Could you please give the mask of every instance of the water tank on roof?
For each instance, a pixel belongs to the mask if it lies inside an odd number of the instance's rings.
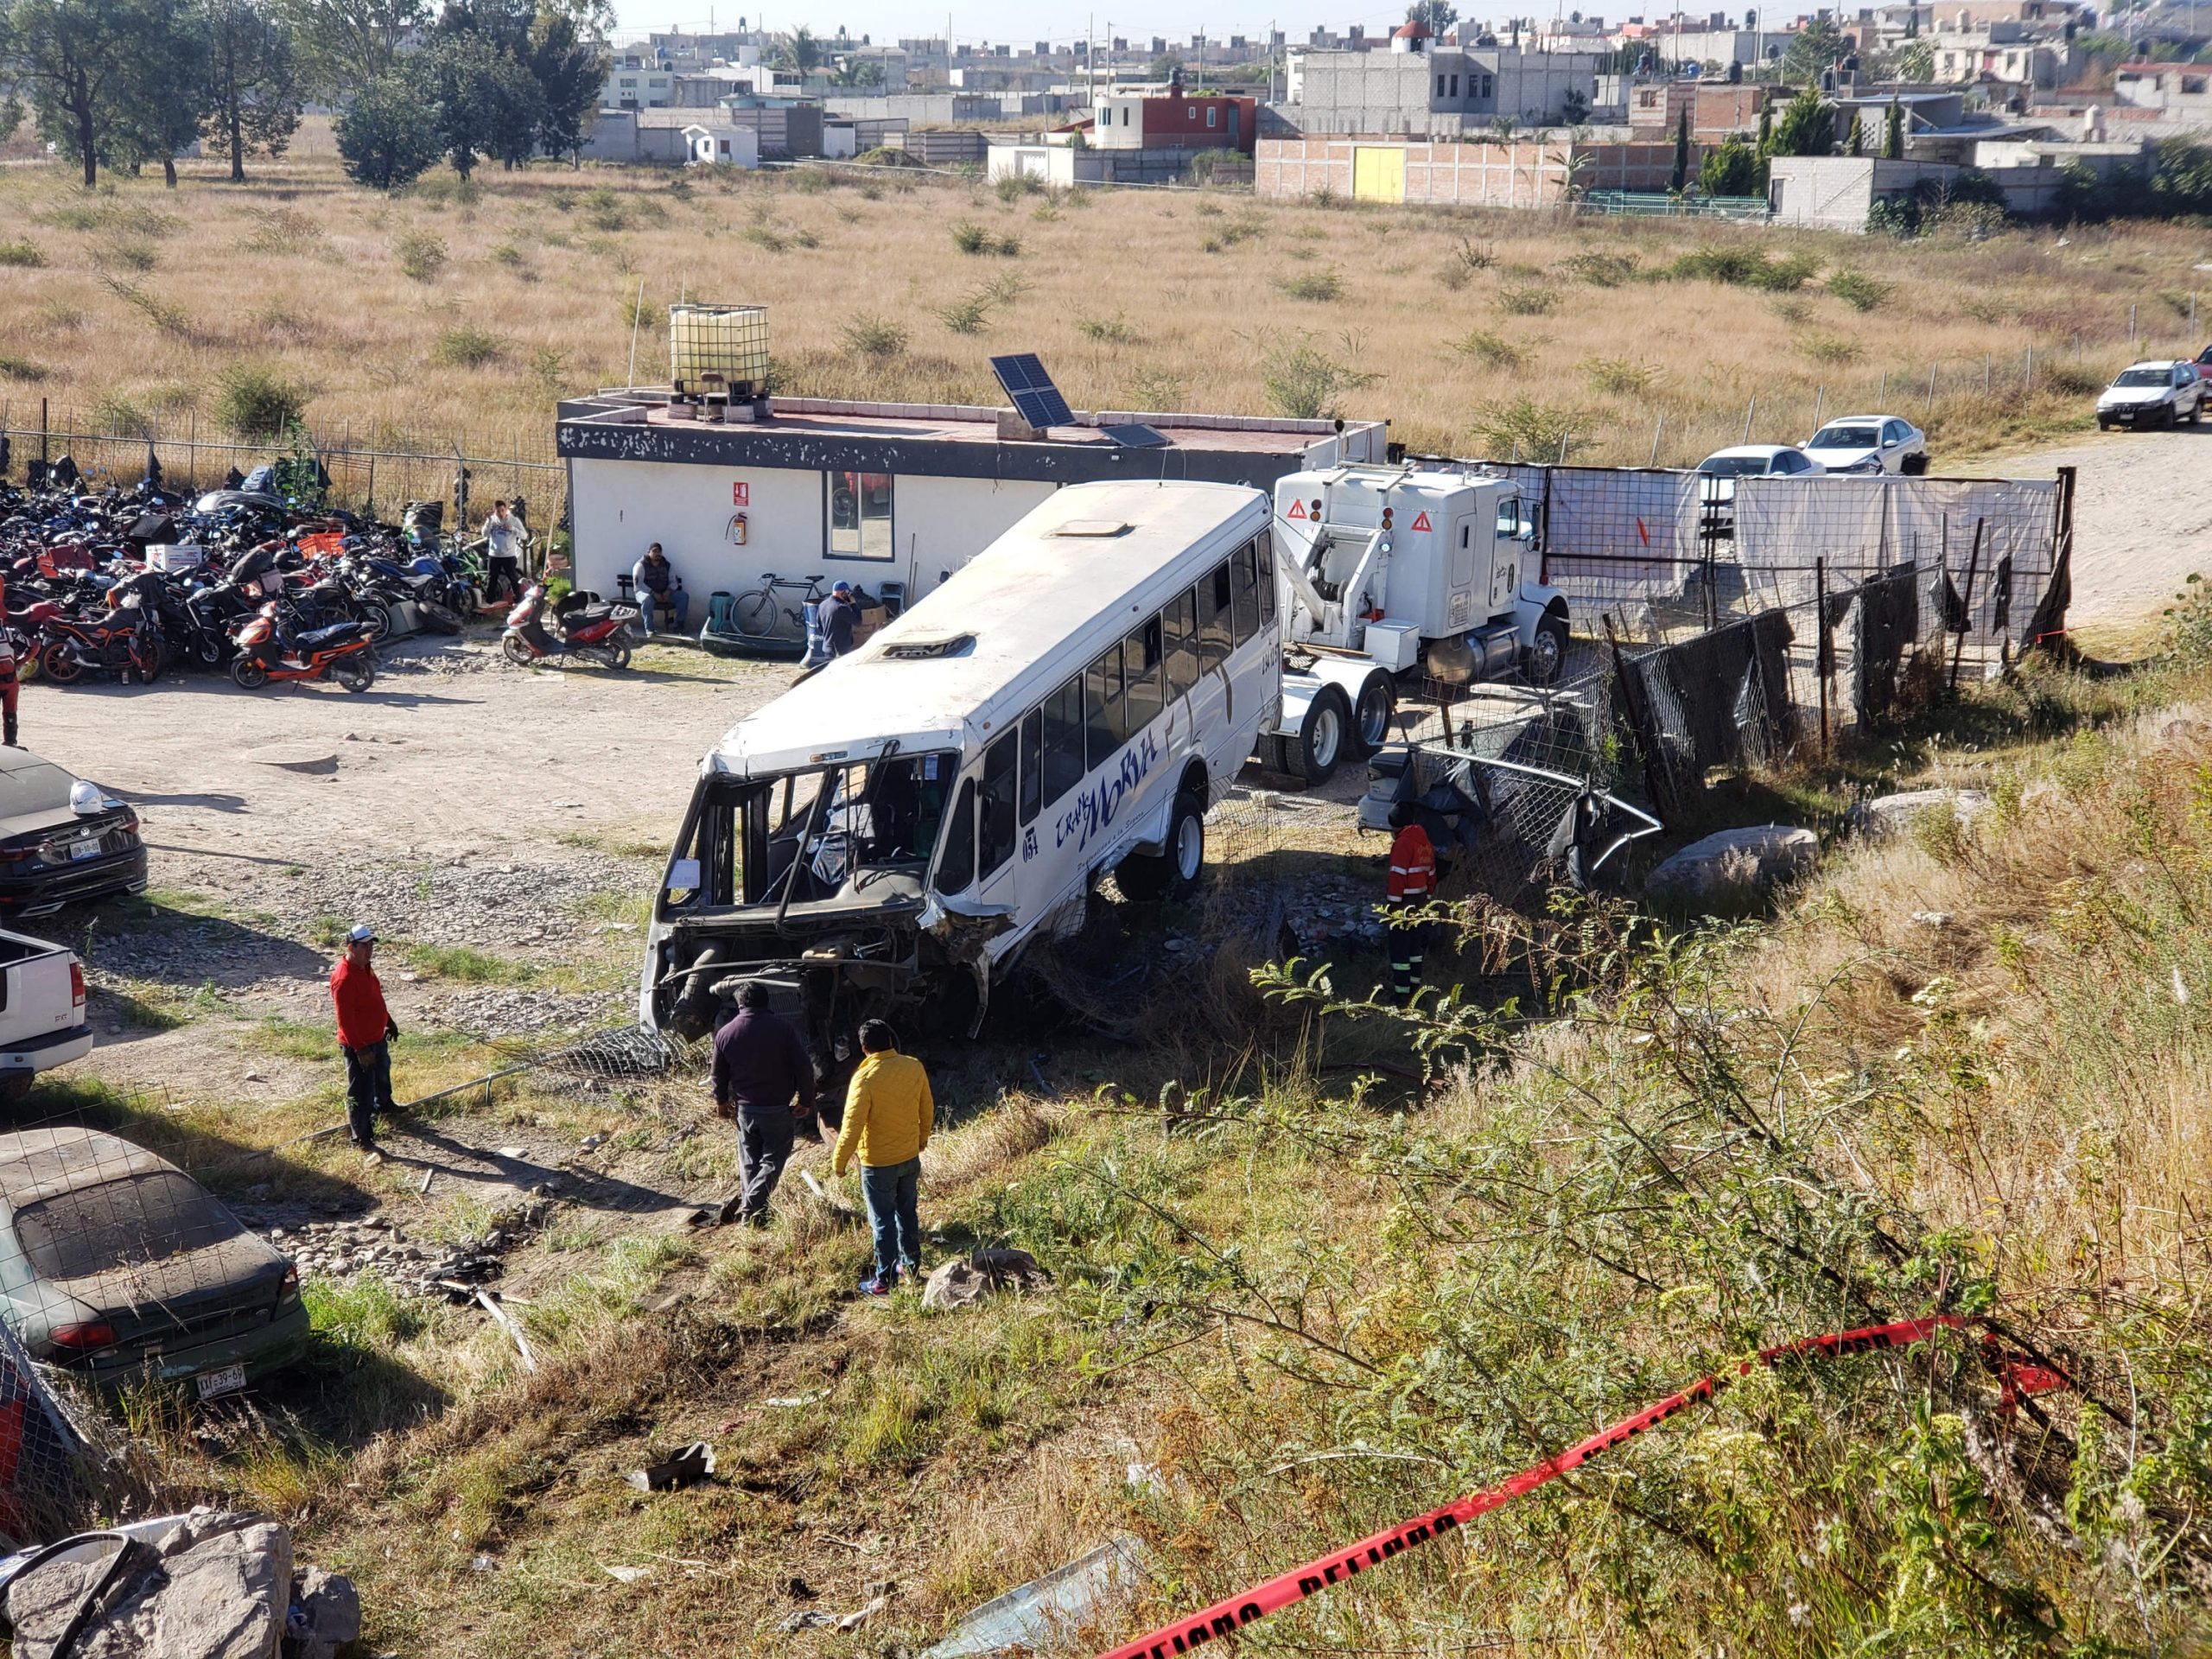
[[[766,392],[769,371],[768,329],[766,307],[677,304],[670,308],[671,384],[676,392],[697,396],[726,396],[735,401],[747,401]]]

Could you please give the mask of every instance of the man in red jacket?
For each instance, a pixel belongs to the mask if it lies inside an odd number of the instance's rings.
[[[1393,809],[1389,823],[1396,832],[1391,848],[1386,891],[1389,912],[1420,910],[1433,899],[1437,884],[1433,846],[1409,804],[1402,803]],[[1422,979],[1426,924],[1408,921],[1389,928],[1393,996],[1401,1006],[1410,1005]]]
[[[360,924],[350,930],[344,957],[332,974],[329,983],[335,1010],[338,1040],[346,1061],[349,1140],[365,1151],[374,1153],[374,1113],[395,1114],[397,1108],[392,1096],[388,1039],[398,1034],[396,1023],[390,1015],[372,961],[376,937],[369,925]]]

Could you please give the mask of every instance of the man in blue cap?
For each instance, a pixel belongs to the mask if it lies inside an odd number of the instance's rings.
[[[822,628],[824,639],[833,658],[848,654],[854,649],[854,636],[860,613],[857,597],[850,582],[840,580],[833,586],[829,601],[822,613]]]

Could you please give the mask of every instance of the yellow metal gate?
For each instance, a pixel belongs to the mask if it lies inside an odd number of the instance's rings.
[[[1405,150],[1401,147],[1355,146],[1353,155],[1353,196],[1357,200],[1402,203],[1405,197]]]

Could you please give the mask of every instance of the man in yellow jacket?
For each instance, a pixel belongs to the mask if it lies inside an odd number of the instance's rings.
[[[860,1287],[870,1295],[889,1295],[901,1270],[919,1276],[920,1240],[918,1216],[919,1159],[933,1128],[934,1105],[925,1071],[919,1061],[898,1052],[893,1031],[882,1020],[870,1020],[860,1026],[859,1037],[864,1057],[851,1081],[842,1128],[834,1151],[834,1170],[842,1176],[857,1154],[874,1241],[874,1271]]]

